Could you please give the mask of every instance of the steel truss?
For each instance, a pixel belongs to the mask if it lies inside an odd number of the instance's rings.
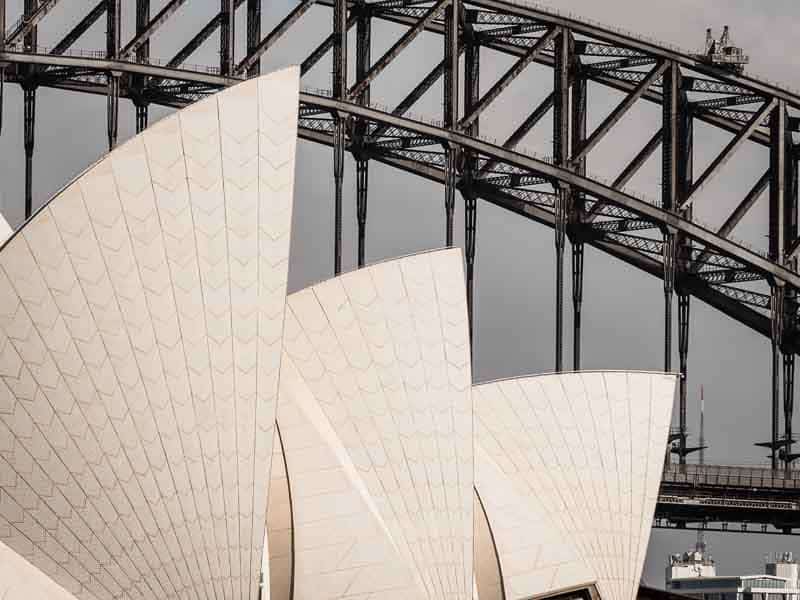
[[[300,134],[303,139],[332,147],[334,166],[334,272],[342,266],[342,213],[346,152],[355,158],[359,267],[366,261],[369,162],[373,160],[444,185],[445,243],[452,244],[456,191],[463,199],[466,213],[465,252],[469,311],[472,320],[478,198],[553,228],[557,269],[556,292],[555,367],[563,370],[563,261],[568,240],[571,248],[573,325],[572,367],[580,369],[584,250],[587,243],[664,281],[664,368],[672,370],[673,296],[678,295],[678,357],[682,380],[676,453],[683,464],[691,449],[686,446],[686,378],[688,366],[689,300],[692,295],[767,337],[772,341],[772,435],[769,443],[774,466],[791,464],[794,356],[800,349],[798,322],[798,150],[792,135],[800,129],[800,97],[773,85],[698,63],[692,56],[593,24],[503,0],[301,0],[272,31],[261,34],[261,0],[220,0],[219,13],[186,40],[178,54],[161,62],[150,56],[150,43],[185,10],[186,0],[171,0],[154,16],[148,0],[137,0],[132,39],[121,40],[120,0],[101,0],[89,8],[52,48],[38,47],[37,29],[58,0],[26,0],[20,20],[6,28],[5,0],[0,0],[0,107],[3,81],[21,85],[24,92],[25,207],[31,216],[37,88],[43,86],[107,96],[108,146],[116,144],[120,99],[130,99],[136,107],[136,131],[146,128],[150,104],[180,107],[259,72],[260,61],[280,39],[297,31],[307,11],[328,6],[332,13],[330,32],[300,65],[304,76],[327,55],[331,56],[331,91],[303,91],[300,104]],[[709,181],[720,175],[725,164],[747,143],[765,148],[769,155],[769,168],[715,230],[694,222],[692,213]],[[661,126],[612,183],[602,182],[586,174],[594,151],[634,106],[652,102],[662,107]],[[553,87],[504,142],[482,138],[481,116],[534,63],[552,68]],[[441,61],[390,110],[370,105],[370,86],[424,32],[442,35]],[[769,198],[768,249],[760,254],[729,237],[765,191]],[[734,136],[698,177],[692,171],[695,124],[699,120]],[[650,202],[623,189],[660,147],[662,196]],[[588,132],[589,81],[623,93],[621,101],[597,127]],[[518,149],[519,142],[552,110],[552,146],[539,156]],[[495,51],[514,57],[513,65],[481,95],[480,67]],[[372,57],[372,24],[379,19],[406,29],[382,56]],[[442,111],[426,120],[407,116],[419,99],[441,79],[443,83]],[[74,51],[83,34],[105,14],[107,47],[101,51]],[[200,67],[183,65],[194,52],[218,33],[219,64]],[[246,56],[236,57],[235,12],[246,11]],[[355,48],[348,48],[348,30],[356,27]],[[348,82],[348,61],[354,61],[355,81]],[[779,432],[781,407],[785,429]]]

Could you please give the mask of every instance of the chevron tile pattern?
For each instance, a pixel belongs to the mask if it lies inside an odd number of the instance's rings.
[[[298,69],[288,69],[237,85],[160,121],[107,156],[60,193],[0,251],[0,539],[78,599],[257,599],[267,505],[287,281],[297,121]]]
[[[529,598],[543,593],[594,582],[603,600],[633,600],[637,594],[659,488],[677,376],[661,373],[605,372],[583,372],[505,380],[474,387],[476,451],[476,488],[485,505],[489,524],[494,536],[508,600]]]
[[[278,418],[285,446],[294,515],[295,549],[295,596],[296,600],[332,598],[405,598],[466,600],[472,598],[472,525],[473,513],[472,416],[469,341],[461,251],[442,250],[378,264],[325,282],[288,297]]]

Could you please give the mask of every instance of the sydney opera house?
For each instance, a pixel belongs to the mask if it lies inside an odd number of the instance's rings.
[[[474,385],[461,251],[449,248],[381,262],[287,295],[297,126],[298,70],[289,69],[241,83],[161,120],[90,167],[0,245],[0,598],[7,600],[203,599],[516,600],[535,598],[634,600],[639,586],[663,464],[677,378],[665,373],[583,372],[535,376]]]

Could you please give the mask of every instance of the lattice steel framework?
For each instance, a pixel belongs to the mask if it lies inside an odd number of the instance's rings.
[[[376,161],[444,185],[445,242],[452,245],[456,196],[464,198],[466,219],[465,248],[469,307],[471,316],[478,198],[555,229],[556,287],[555,367],[563,370],[564,254],[569,240],[572,254],[573,368],[580,368],[582,287],[585,243],[664,280],[664,369],[671,370],[674,295],[678,295],[678,357],[682,376],[677,453],[682,464],[691,450],[686,444],[686,388],[690,303],[692,295],[772,340],[772,437],[767,443],[774,468],[791,463],[794,356],[800,349],[798,322],[798,147],[792,136],[800,130],[800,96],[773,85],[704,64],[690,54],[535,7],[501,0],[302,0],[270,31],[262,35],[261,0],[221,0],[218,14],[191,36],[173,57],[162,62],[150,56],[150,42],[187,9],[187,0],[168,0],[154,15],[149,0],[136,0],[132,39],[122,39],[120,0],[98,0],[51,49],[38,46],[37,28],[60,0],[24,0],[24,15],[6,27],[5,0],[0,0],[0,82],[18,83],[24,91],[25,211],[30,216],[37,89],[43,86],[106,96],[109,146],[116,144],[120,98],[134,103],[137,132],[146,127],[150,104],[180,107],[259,72],[260,61],[278,41],[296,31],[304,15],[315,7],[331,8],[330,33],[301,64],[304,75],[327,56],[331,62],[331,91],[308,90],[300,95],[301,138],[334,148],[334,272],[341,271],[344,155],[351,151],[356,163],[357,264],[364,265],[370,161]],[[693,221],[693,204],[703,201],[703,189],[744,144],[766,147],[770,166],[716,229]],[[661,126],[611,183],[586,175],[593,151],[631,109],[642,102],[662,106]],[[533,62],[553,69],[552,92],[528,113],[513,133],[501,143],[481,137],[480,116]],[[442,35],[442,60],[391,109],[370,105],[370,85],[423,32]],[[768,191],[767,251],[762,253],[734,240],[731,235],[762,194]],[[702,173],[693,173],[694,125],[698,121],[733,135]],[[661,198],[650,201],[624,190],[627,183],[661,147]],[[590,82],[624,93],[622,101],[591,131],[586,127]],[[520,141],[552,111],[552,146],[541,157],[519,149]],[[513,64],[481,95],[480,70],[490,53],[486,49],[513,57]],[[418,99],[442,80],[442,112],[427,121],[408,116]],[[372,25],[381,20],[406,29],[381,57],[372,56]],[[107,47],[99,51],[76,51],[81,37],[105,15]],[[184,65],[196,50],[218,39],[219,64],[200,67]],[[236,10],[245,11],[245,57],[236,56]],[[355,81],[348,81],[348,61],[354,61]],[[348,47],[348,30],[355,28],[355,48]],[[779,430],[782,398],[785,431]]]

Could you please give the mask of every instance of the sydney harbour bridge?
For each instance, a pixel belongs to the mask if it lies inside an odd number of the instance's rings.
[[[190,32],[175,56],[151,57],[151,44],[188,9],[189,0],[135,0],[135,26],[128,40],[122,37],[122,0],[100,0],[88,3],[53,0],[25,0],[22,14],[12,14],[0,0],[0,101],[4,84],[20,85],[24,105],[25,217],[32,214],[37,90],[51,88],[106,97],[108,146],[117,144],[121,99],[133,102],[137,132],[147,127],[150,106],[181,107],[260,72],[260,63],[281,39],[297,35],[304,14],[327,9],[329,29],[300,66],[304,75],[320,62],[331,64],[330,90],[306,89],[300,94],[300,138],[332,148],[334,230],[333,269],[341,271],[345,156],[350,152],[355,162],[358,266],[364,265],[371,160],[441,185],[446,227],[441,239],[452,246],[456,201],[464,203],[468,302],[471,311],[475,264],[478,198],[553,229],[556,262],[554,370],[581,369],[581,316],[585,244],[663,281],[664,369],[682,373],[678,417],[656,514],[656,526],[732,531],[797,533],[800,529],[800,472],[790,469],[795,458],[792,428],[795,358],[800,349],[800,291],[798,212],[798,147],[793,136],[800,131],[800,95],[693,54],[523,2],[499,0],[300,0],[271,31],[262,31],[262,0],[220,0],[218,12],[199,29]],[[771,466],[762,468],[687,464],[687,456],[699,448],[687,444],[687,386],[690,310],[693,297],[769,339],[772,348],[770,401],[771,439],[760,444],[770,452]],[[628,112],[642,103],[660,107],[660,126],[611,182],[588,174],[586,161]],[[704,190],[734,155],[748,145],[763,148],[769,155],[768,167],[730,207],[717,228],[693,220],[694,204],[704,202]],[[481,123],[481,116],[532,63],[549,68],[552,85],[544,100],[532,104],[507,139],[495,140]],[[441,59],[390,107],[370,103],[370,86],[422,33],[439,36]],[[768,212],[765,249],[755,249],[734,239],[736,228],[766,193]],[[697,122],[724,132],[730,139],[702,172],[693,172]],[[81,15],[52,47],[39,46],[38,30],[60,3]],[[650,158],[660,154],[660,197],[644,198],[625,189]],[[589,83],[622,93],[622,99],[595,128],[587,127],[587,108],[592,101]],[[564,358],[565,250],[570,249],[572,356]],[[373,55],[372,27],[385,22],[403,28],[403,34],[379,56]],[[535,155],[519,145],[536,126],[552,122],[552,146]],[[510,66],[481,94],[480,67],[498,53],[508,56]],[[421,117],[412,114],[421,97],[439,85],[443,91],[440,113]],[[86,50],[81,41],[95,24],[105,22],[105,50]],[[218,43],[219,64],[188,65],[195,51]],[[240,57],[235,50],[242,41],[247,51]],[[671,363],[675,343],[679,361]]]

